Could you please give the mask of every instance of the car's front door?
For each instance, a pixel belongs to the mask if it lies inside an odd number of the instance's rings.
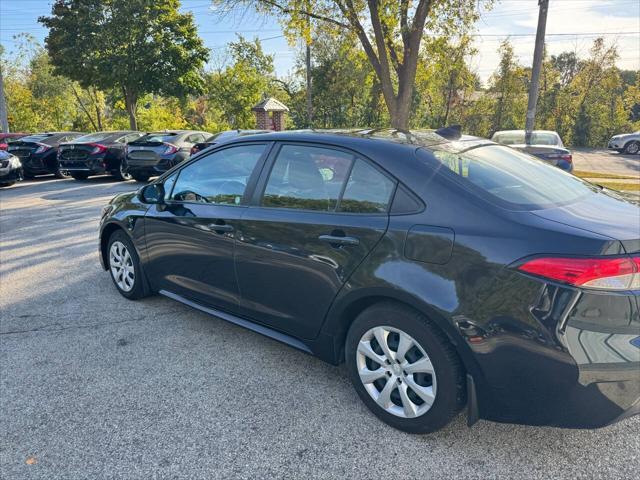
[[[236,242],[236,267],[241,293],[240,314],[300,338],[314,338],[331,303],[344,283],[386,231],[388,222],[388,207],[396,182],[370,163],[350,152],[325,146],[297,144],[282,144],[274,151],[266,165],[250,206],[242,215]]]
[[[259,173],[268,144],[262,143],[251,143],[219,149],[204,157],[185,166],[165,180],[165,203],[151,206],[145,217],[145,229],[148,275],[155,289],[167,291],[209,306],[233,313],[237,311],[239,294],[233,259],[234,247],[238,221],[246,208],[245,195],[249,195]]]

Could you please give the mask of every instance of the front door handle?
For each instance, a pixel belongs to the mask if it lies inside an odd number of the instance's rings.
[[[333,245],[346,245],[355,246],[359,245],[359,239],[355,237],[346,236],[326,235],[321,235],[317,238],[323,242],[329,243]]]

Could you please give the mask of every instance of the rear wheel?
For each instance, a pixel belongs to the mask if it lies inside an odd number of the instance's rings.
[[[86,180],[89,176],[89,174],[88,173],[80,172],[75,172],[77,173],[72,173],[71,176],[76,180]]]
[[[131,176],[135,181],[140,182],[146,182],[149,180],[150,176],[151,175],[147,175],[138,173],[132,173]]]
[[[368,308],[357,317],[348,332],[345,347],[346,362],[351,380],[359,396],[371,411],[382,420],[393,427],[411,433],[429,433],[446,426],[464,405],[465,395],[464,370],[455,350],[444,334],[423,315],[402,305],[391,303],[381,303]]]
[[[632,141],[625,146],[625,153],[630,154],[637,154],[640,150],[640,142],[636,141]]]

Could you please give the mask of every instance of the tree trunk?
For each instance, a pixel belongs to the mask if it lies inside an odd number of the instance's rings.
[[[137,103],[137,95],[123,87],[123,94],[124,96],[126,109],[129,116],[130,128],[132,130],[137,130],[137,121],[136,117]]]

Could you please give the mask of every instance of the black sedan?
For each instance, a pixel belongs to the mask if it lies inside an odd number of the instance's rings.
[[[69,142],[85,134],[78,132],[48,132],[35,134],[23,137],[16,141],[10,143],[7,150],[21,160],[23,166],[25,178],[32,178],[38,175],[43,175],[52,174],[57,178],[66,178],[65,173],[59,169],[58,154],[58,150],[60,143]]]
[[[125,151],[127,144],[138,139],[145,134],[141,132],[131,131],[111,131],[94,133],[79,137],[72,142],[60,144],[58,155],[60,170],[71,175],[74,179],[83,180],[93,175],[100,175],[109,173],[119,180],[128,180],[132,177],[126,172],[125,163]]]
[[[149,133],[128,145],[126,157],[127,171],[136,181],[145,182],[152,176],[157,176],[190,157],[192,148],[194,144],[205,141],[211,134],[207,132],[184,130]]]
[[[0,187],[5,187],[10,186],[23,179],[23,168],[19,158],[5,151],[0,151]]]
[[[505,422],[587,428],[600,427],[640,412],[640,207],[622,195],[591,184],[508,147],[473,137],[452,138],[451,131],[406,132],[379,130],[341,133],[289,132],[236,138],[180,165],[137,192],[117,195],[103,211],[100,229],[100,258],[121,295],[136,300],[156,292],[219,318],[243,326],[336,364],[344,362],[357,393],[374,414],[396,428],[416,433],[441,429],[466,405],[470,424],[480,418]],[[296,381],[306,376],[299,370]]]
[[[272,132],[269,130],[239,130],[233,130],[223,131],[213,135],[208,138],[203,142],[196,143],[191,149],[191,154],[192,156],[206,149],[215,145],[232,139],[237,137]]]

